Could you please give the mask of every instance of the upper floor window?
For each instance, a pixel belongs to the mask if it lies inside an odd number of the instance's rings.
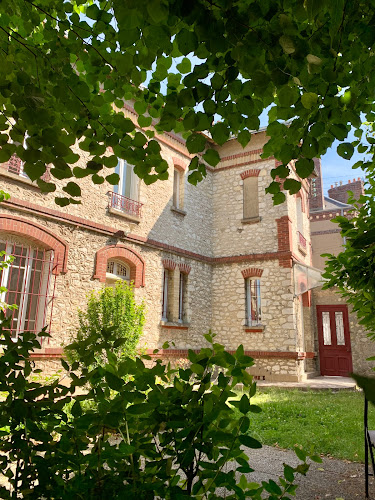
[[[261,324],[261,285],[259,279],[247,278],[245,281],[246,310],[246,322],[247,326],[255,326]]]
[[[134,166],[127,163],[126,160],[120,159],[115,171],[119,176],[120,180],[118,185],[114,186],[114,192],[129,199],[137,201],[139,200],[139,178],[134,172]]]
[[[257,169],[251,169],[242,173],[241,177],[243,181],[243,222],[255,222],[259,221],[259,205],[258,182],[258,176],[260,171]]]
[[[0,293],[0,304],[16,305],[17,309],[7,309],[7,316],[11,318],[10,328],[12,336],[16,338],[20,334],[25,331],[37,333],[50,322],[52,311],[52,304],[54,296],[53,275],[54,263],[53,252],[17,244],[0,242],[0,259],[3,260],[10,256],[14,257],[12,263],[0,271],[0,286],[5,288]]]
[[[183,176],[182,172],[178,169],[174,167],[173,188],[173,206],[178,209],[182,209],[182,182]]]

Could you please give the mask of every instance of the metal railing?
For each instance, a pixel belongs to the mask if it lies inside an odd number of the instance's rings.
[[[109,207],[114,209],[136,217],[141,217],[141,213],[143,204],[137,201],[118,194],[113,192],[109,192]]]
[[[305,237],[298,231],[297,230],[298,241],[299,245],[304,249],[308,248],[307,247],[307,242]]]

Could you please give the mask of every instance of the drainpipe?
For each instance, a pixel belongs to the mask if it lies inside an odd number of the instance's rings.
[[[346,242],[346,238],[347,237],[343,236],[343,243],[345,246]],[[341,208],[341,216],[344,216],[344,210],[345,209]]]

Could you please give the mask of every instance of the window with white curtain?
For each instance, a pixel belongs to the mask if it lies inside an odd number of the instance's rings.
[[[137,201],[139,200],[139,178],[134,172],[134,166],[127,163],[127,161],[119,158],[118,164],[114,172],[120,176],[120,180],[118,185],[114,186],[114,192],[129,199]]]
[[[261,325],[261,282],[259,279],[247,278],[245,281],[246,308],[246,322],[247,326],[252,326]]]

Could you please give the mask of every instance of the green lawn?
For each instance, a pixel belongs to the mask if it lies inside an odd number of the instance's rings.
[[[278,446],[282,448],[291,448],[297,444],[301,444],[306,451],[342,459],[364,462],[363,411],[364,402],[362,393],[347,391],[332,392],[328,391],[310,391],[267,389],[259,389],[251,402],[262,407],[262,413],[252,414],[249,434],[258,439],[264,444]],[[369,411],[369,427],[375,430],[375,408],[370,404]]]

